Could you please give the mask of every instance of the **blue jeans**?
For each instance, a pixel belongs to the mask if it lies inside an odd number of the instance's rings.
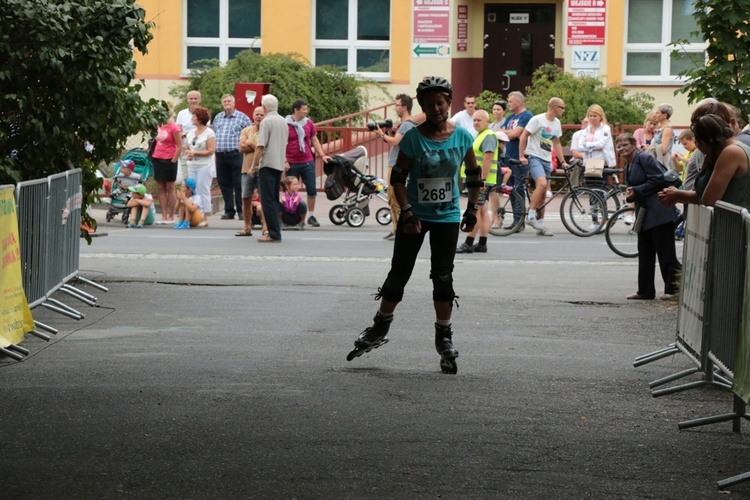
[[[279,216],[280,188],[282,171],[267,167],[263,167],[259,169],[258,178],[258,184],[264,218],[266,222],[269,237],[277,240],[281,240],[281,234]]]
[[[317,196],[315,162],[311,160],[310,162],[298,164],[296,163],[290,163],[290,169],[286,172],[286,176],[294,176],[305,186],[308,197],[315,197]]]

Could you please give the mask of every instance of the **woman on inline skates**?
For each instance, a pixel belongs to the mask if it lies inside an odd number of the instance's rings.
[[[373,325],[365,329],[355,341],[355,349],[346,357],[349,361],[387,342],[387,335],[396,307],[401,300],[426,234],[430,232],[431,260],[431,278],[433,282],[433,299],[436,316],[435,327],[435,346],[441,357],[440,367],[444,373],[456,373],[458,352],[452,344],[451,312],[455,297],[452,274],[459,229],[469,232],[476,223],[477,200],[482,186],[481,175],[472,146],[473,138],[468,132],[448,121],[452,97],[452,87],[446,79],[439,77],[427,77],[417,87],[417,99],[426,116],[426,121],[405,133],[399,145],[401,149],[389,180],[401,210],[395,241],[391,269],[376,298],[382,298],[379,310],[374,317]],[[458,170],[462,162],[466,164],[467,186],[469,190],[469,205],[462,218],[459,205]]]

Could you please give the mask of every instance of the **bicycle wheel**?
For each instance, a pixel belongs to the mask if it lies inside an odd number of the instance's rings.
[[[589,188],[575,188],[567,193],[563,199],[561,204],[560,213],[562,222],[568,231],[577,236],[584,237],[592,236],[601,230],[606,221],[607,211],[606,204],[603,198],[595,191]]]
[[[601,229],[598,233],[600,234],[604,232],[606,228],[606,222],[616,211],[620,209],[621,204],[619,191],[614,190],[604,190],[595,188],[591,188],[604,199],[606,207],[605,222]]]
[[[495,236],[506,236],[515,233],[523,226],[526,215],[526,207],[523,197],[514,189],[509,193],[507,198],[501,196],[500,203],[498,210],[498,219],[500,226],[498,229],[490,229],[489,233]]]
[[[614,214],[610,218],[605,231],[605,238],[610,249],[618,255],[628,258],[633,258],[638,256],[638,234],[634,231],[635,213],[635,209],[628,205],[624,206]]]

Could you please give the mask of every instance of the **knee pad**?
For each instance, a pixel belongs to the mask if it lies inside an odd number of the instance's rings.
[[[433,282],[433,300],[440,302],[451,302],[454,300],[455,296],[454,290],[452,284],[453,282],[452,273],[447,271],[436,275],[432,273],[431,278]]]

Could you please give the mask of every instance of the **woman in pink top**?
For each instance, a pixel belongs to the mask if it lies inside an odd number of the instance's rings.
[[[175,188],[175,184],[179,159],[182,153],[182,133],[180,127],[175,123],[173,110],[170,105],[170,116],[166,124],[159,126],[157,135],[155,139],[156,145],[151,160],[154,170],[154,178],[157,182],[159,202],[161,209],[161,224],[173,224],[174,212],[177,203]]]
[[[633,135],[636,140],[636,146],[638,150],[645,151],[651,143],[658,125],[655,116],[653,112],[649,112],[647,115],[642,128],[636,130]]]

